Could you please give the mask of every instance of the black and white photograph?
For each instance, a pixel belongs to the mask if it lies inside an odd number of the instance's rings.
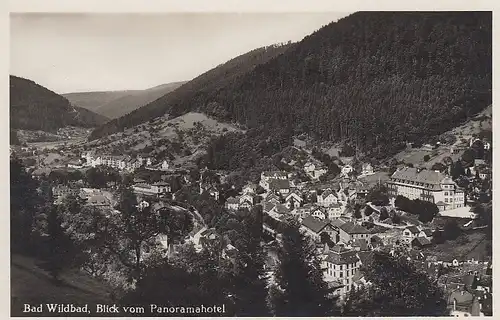
[[[493,42],[493,11],[337,11],[321,12],[101,12],[11,12],[9,16],[9,57],[10,231],[10,317],[347,317],[492,316],[493,196],[492,192],[493,116],[492,112]]]

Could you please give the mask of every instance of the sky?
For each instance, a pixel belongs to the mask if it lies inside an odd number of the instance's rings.
[[[30,79],[58,93],[138,89],[144,89],[171,82],[189,80],[239,55],[259,47],[289,41],[298,41],[327,24],[349,14],[340,12],[323,13],[202,13],[122,14],[17,13],[10,16],[10,74]]]

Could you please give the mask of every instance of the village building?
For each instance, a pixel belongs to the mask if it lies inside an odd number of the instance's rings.
[[[240,203],[240,202],[237,198],[233,197],[229,197],[226,201],[225,205],[226,209],[231,210],[238,210]]]
[[[272,192],[277,192],[283,195],[290,193],[290,184],[288,180],[278,179],[270,179],[267,183],[268,190]]]
[[[257,185],[255,184],[249,184],[244,187],[243,186],[242,193],[245,194],[255,194],[257,191]]]
[[[357,239],[365,239],[369,240],[372,234],[367,229],[362,226],[352,222],[349,221],[339,226],[339,236],[340,240],[344,243],[348,243]]]
[[[361,265],[361,261],[357,255],[355,250],[349,249],[341,245],[337,245],[331,248],[326,247],[322,255],[322,266],[324,269],[324,278],[326,282],[337,281],[343,286],[334,293],[338,294],[342,299],[354,287],[354,277],[358,272]]]
[[[302,196],[296,191],[291,191],[285,198],[285,204],[287,207],[287,208],[292,210],[295,208],[301,207],[304,200]]]
[[[326,168],[324,166],[317,163],[309,162],[307,162],[304,166],[304,171],[312,180],[318,179],[327,172]]]
[[[441,212],[442,211],[465,207],[465,195],[463,190],[459,188],[453,180],[449,176],[445,175],[438,171],[434,171],[423,169],[411,168],[405,167],[395,172],[387,183],[388,192],[390,197],[395,197],[399,195],[404,196],[412,200],[418,199],[435,203]]]
[[[321,206],[327,207],[333,204],[337,204],[338,202],[338,198],[335,193],[335,192],[330,189],[325,189],[322,193],[317,195],[317,204]]]
[[[315,242],[320,242],[321,238],[320,234],[324,232],[328,234],[332,240],[336,238],[337,233],[334,228],[328,220],[320,220],[311,216],[307,216],[302,220],[300,229],[307,235],[311,237]]]
[[[348,177],[350,173],[351,174],[354,170],[354,168],[350,165],[348,164],[344,166],[341,169],[341,175],[345,177]]]
[[[403,235],[403,240],[407,243],[411,243],[413,240],[414,239],[419,236],[420,232],[420,230],[415,226],[410,226],[406,228],[405,228],[402,233]]]
[[[170,193],[171,191],[171,187],[168,183],[164,182],[156,182],[152,184],[144,183],[139,183],[132,186],[133,191],[136,193],[140,194],[157,196],[161,194]]]
[[[374,174],[374,171],[372,165],[369,163],[366,163],[362,164],[362,171],[361,175],[364,176],[366,176]]]

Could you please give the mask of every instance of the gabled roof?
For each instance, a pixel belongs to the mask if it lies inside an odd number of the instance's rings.
[[[272,210],[275,206],[275,204],[270,202],[264,202],[263,206],[263,210],[264,212],[268,212]]]
[[[276,179],[271,179],[269,183],[269,188],[272,190],[288,189],[290,188],[290,184],[288,180]]]
[[[370,232],[365,228],[360,225],[354,223],[349,221],[340,226],[340,229],[344,230],[346,233],[351,234],[369,234]]]
[[[430,245],[431,243],[427,238],[423,237],[418,237],[413,240],[413,241],[422,246]]]
[[[431,237],[433,233],[430,229],[425,229],[421,231],[428,237]]]
[[[302,225],[307,228],[316,233],[320,233],[326,226],[330,225],[330,223],[327,219],[322,221],[311,216],[306,216],[302,221]]]
[[[330,250],[327,254],[326,261],[336,265],[341,265],[355,263],[359,261],[360,261],[356,254],[356,252],[352,250],[349,250],[342,246],[337,245],[330,249]]]

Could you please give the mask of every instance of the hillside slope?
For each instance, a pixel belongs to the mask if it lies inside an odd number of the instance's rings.
[[[120,118],[112,120],[109,124],[97,128],[91,135],[90,139],[96,139],[114,133],[119,132],[163,115],[173,108],[178,108],[187,112],[175,112],[175,117],[190,111],[184,104],[194,97],[201,99],[212,92],[216,92],[226,87],[251,72],[259,65],[266,62],[282,53],[291,46],[291,44],[278,46],[271,46],[263,48],[259,48],[237,57],[209,71],[186,83],[177,89],[165,95],[159,99]],[[208,103],[209,108],[214,106]]]
[[[39,130],[52,132],[58,129],[66,126],[87,127],[94,127],[102,124],[108,120],[108,118],[97,114],[89,110],[73,106],[70,103],[67,99],[30,80],[14,76],[10,76],[10,125],[12,129]]]
[[[200,84],[195,90],[184,90],[184,94],[170,94],[128,115],[96,129],[90,137],[95,138],[133,126],[159,116],[166,112],[174,116],[190,111],[199,111],[224,120],[236,121],[252,128],[275,128],[294,134],[305,132],[324,140],[347,140],[378,156],[394,153],[404,146],[404,141],[423,141],[448,130],[476,114],[491,103],[492,63],[492,17],[490,12],[358,12],[325,27],[240,76],[225,75],[226,80],[214,86]],[[191,87],[194,82],[189,82],[183,88]]]
[[[92,111],[105,116],[111,119],[117,118],[125,115],[151,102],[176,89],[186,82],[174,82],[143,90],[137,90],[93,92],[83,92],[63,94],[72,104]]]

